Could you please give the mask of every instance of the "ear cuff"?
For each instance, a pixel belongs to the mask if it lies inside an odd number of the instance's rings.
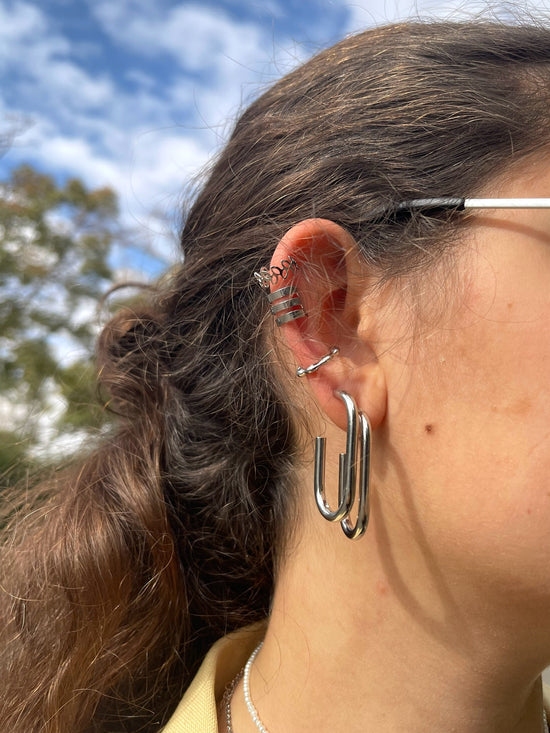
[[[276,325],[280,326],[307,316],[305,312],[296,288],[292,285],[284,286],[270,293],[270,288],[281,280],[287,280],[298,268],[296,261],[291,257],[280,262],[280,266],[261,267],[259,271],[254,273],[254,279],[264,291],[271,306],[271,312],[276,318]]]
[[[271,313],[276,316],[276,325],[280,327],[286,323],[293,321],[306,316],[299,295],[298,297],[296,286],[286,286],[268,294],[268,300],[271,305]]]

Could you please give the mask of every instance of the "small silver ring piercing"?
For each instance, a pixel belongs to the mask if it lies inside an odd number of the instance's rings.
[[[317,362],[305,368],[298,367],[296,374],[299,378],[310,374],[318,370],[322,366],[339,353],[339,347],[333,347],[330,352],[330,353],[324,356]]]

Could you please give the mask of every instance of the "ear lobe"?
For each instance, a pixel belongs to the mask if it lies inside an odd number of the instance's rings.
[[[276,248],[270,266],[273,276],[270,283],[271,293],[285,286],[293,286],[306,315],[281,324],[280,334],[293,354],[297,366],[305,368],[317,362],[338,346],[339,353],[305,378],[319,406],[334,423],[345,429],[347,417],[343,403],[334,393],[338,390],[348,392],[369,418],[374,429],[383,419],[386,403],[385,380],[376,356],[368,340],[368,329],[361,322],[361,303],[368,286],[368,278],[360,261],[357,245],[351,235],[334,222],[322,219],[309,219],[296,224],[283,237]]]

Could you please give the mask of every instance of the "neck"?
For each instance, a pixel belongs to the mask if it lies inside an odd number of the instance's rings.
[[[486,622],[482,623],[483,611],[457,603],[458,593],[442,592],[432,569],[424,567],[426,582],[422,584],[421,562],[416,557],[415,594],[402,580],[403,573],[388,573],[388,555],[380,555],[382,529],[370,527],[368,541],[353,544],[342,536],[342,544],[335,549],[324,534],[338,532],[338,526],[321,524],[316,522],[316,539],[310,536],[292,552],[292,561],[280,574],[265,642],[252,667],[250,678],[251,695],[263,722],[269,733],[321,733],[338,730],[356,733],[372,730],[382,733],[404,729],[412,733],[455,729],[465,733],[538,733],[542,731],[542,696],[538,661],[526,654],[516,626],[514,634],[492,609],[486,608]],[[245,705],[241,682],[232,701],[235,733],[256,732]],[[397,543],[393,542],[393,563],[402,569]],[[409,564],[415,561],[409,544],[407,557]]]

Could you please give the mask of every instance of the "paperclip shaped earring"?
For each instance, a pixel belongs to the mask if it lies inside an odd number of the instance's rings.
[[[357,407],[352,397],[344,392],[335,393],[342,399],[346,407],[347,419],[346,452],[339,457],[338,507],[332,510],[327,501],[324,483],[326,438],[317,437],[315,445],[314,490],[317,507],[324,518],[331,522],[339,521],[346,536],[351,539],[356,539],[364,534],[369,520],[370,439],[370,426],[367,417]],[[349,520],[349,515],[355,499],[358,467],[359,469],[359,493],[358,516],[354,527]],[[359,462],[357,456],[359,446]]]
[[[370,444],[371,446],[370,424],[368,418],[363,412],[359,411],[359,433],[358,437],[359,451],[359,472],[358,479],[359,495],[357,521],[353,527],[348,516],[341,521],[341,526],[344,532],[349,539],[357,539],[363,535],[367,528],[370,514],[369,494],[370,478]]]

